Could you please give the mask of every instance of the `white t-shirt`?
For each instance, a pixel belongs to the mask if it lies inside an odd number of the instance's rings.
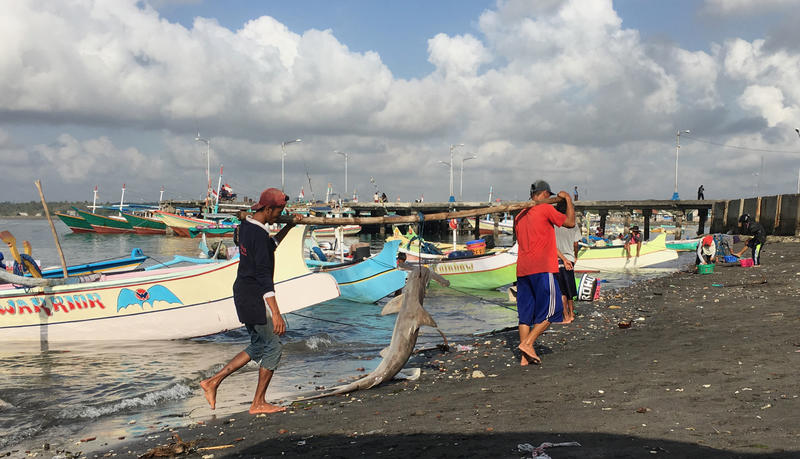
[[[573,228],[555,227],[556,244],[559,251],[564,255],[566,259],[573,263],[575,262],[574,242],[580,241],[582,237],[580,229],[577,225]]]

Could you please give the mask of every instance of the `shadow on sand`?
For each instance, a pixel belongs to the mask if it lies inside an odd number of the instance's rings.
[[[559,434],[530,431],[525,433],[473,434],[425,434],[384,435],[378,434],[353,437],[338,435],[314,436],[310,437],[292,436],[264,441],[225,457],[330,457],[334,458],[365,457],[433,457],[442,458],[475,457],[510,458],[531,457],[531,453],[520,451],[517,445],[527,443],[537,447],[542,443],[577,442],[583,446],[547,448],[546,452],[554,459],[577,458],[641,458],[645,457],[718,458],[798,458],[798,451],[789,452],[775,451],[767,445],[753,444],[736,445],[736,451],[712,448],[696,444],[675,441],[609,434],[580,432]]]

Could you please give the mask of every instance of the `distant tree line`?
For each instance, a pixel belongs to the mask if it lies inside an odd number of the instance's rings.
[[[44,217],[44,211],[40,201],[31,201],[29,202],[0,202],[0,217],[15,216],[27,214],[29,216],[34,216],[38,214]],[[86,209],[91,204],[87,201],[74,202],[66,201],[48,201],[48,207],[51,213],[58,212],[65,212],[71,210],[72,206],[82,209]],[[105,203],[97,205],[110,205],[110,203]]]

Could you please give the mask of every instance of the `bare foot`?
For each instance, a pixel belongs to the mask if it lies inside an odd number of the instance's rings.
[[[517,347],[523,354],[523,359],[527,359],[529,363],[540,364],[541,360],[536,353],[532,346],[528,345],[521,344]]]
[[[522,366],[526,366],[530,364],[529,363],[528,359],[525,355],[524,352],[521,357],[520,365]]]
[[[256,405],[251,405],[249,412],[251,414],[268,414],[282,412],[286,411],[285,407],[274,405],[267,403]]]
[[[215,405],[216,393],[218,385],[212,383],[212,378],[210,378],[200,382],[200,386],[203,388],[205,397],[210,405],[212,410],[215,410]]]
[[[562,324],[568,324],[572,322],[573,322],[574,318],[575,317],[571,317],[573,316],[567,317],[565,316],[561,323]]]

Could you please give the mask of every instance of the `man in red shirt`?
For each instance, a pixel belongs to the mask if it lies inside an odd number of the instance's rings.
[[[561,322],[563,318],[563,306],[561,302],[561,295],[554,273],[558,273],[557,253],[554,226],[575,227],[575,214],[572,200],[566,191],[561,191],[557,194],[566,202],[566,213],[560,213],[550,204],[539,204],[521,211],[515,218],[514,225],[518,243],[517,276],[517,306],[518,310],[520,343],[518,347],[522,353],[521,365],[538,364],[542,362],[534,350],[534,342],[549,326],[551,322]],[[538,179],[531,187],[531,199],[537,201],[545,200],[553,195],[548,183]]]

